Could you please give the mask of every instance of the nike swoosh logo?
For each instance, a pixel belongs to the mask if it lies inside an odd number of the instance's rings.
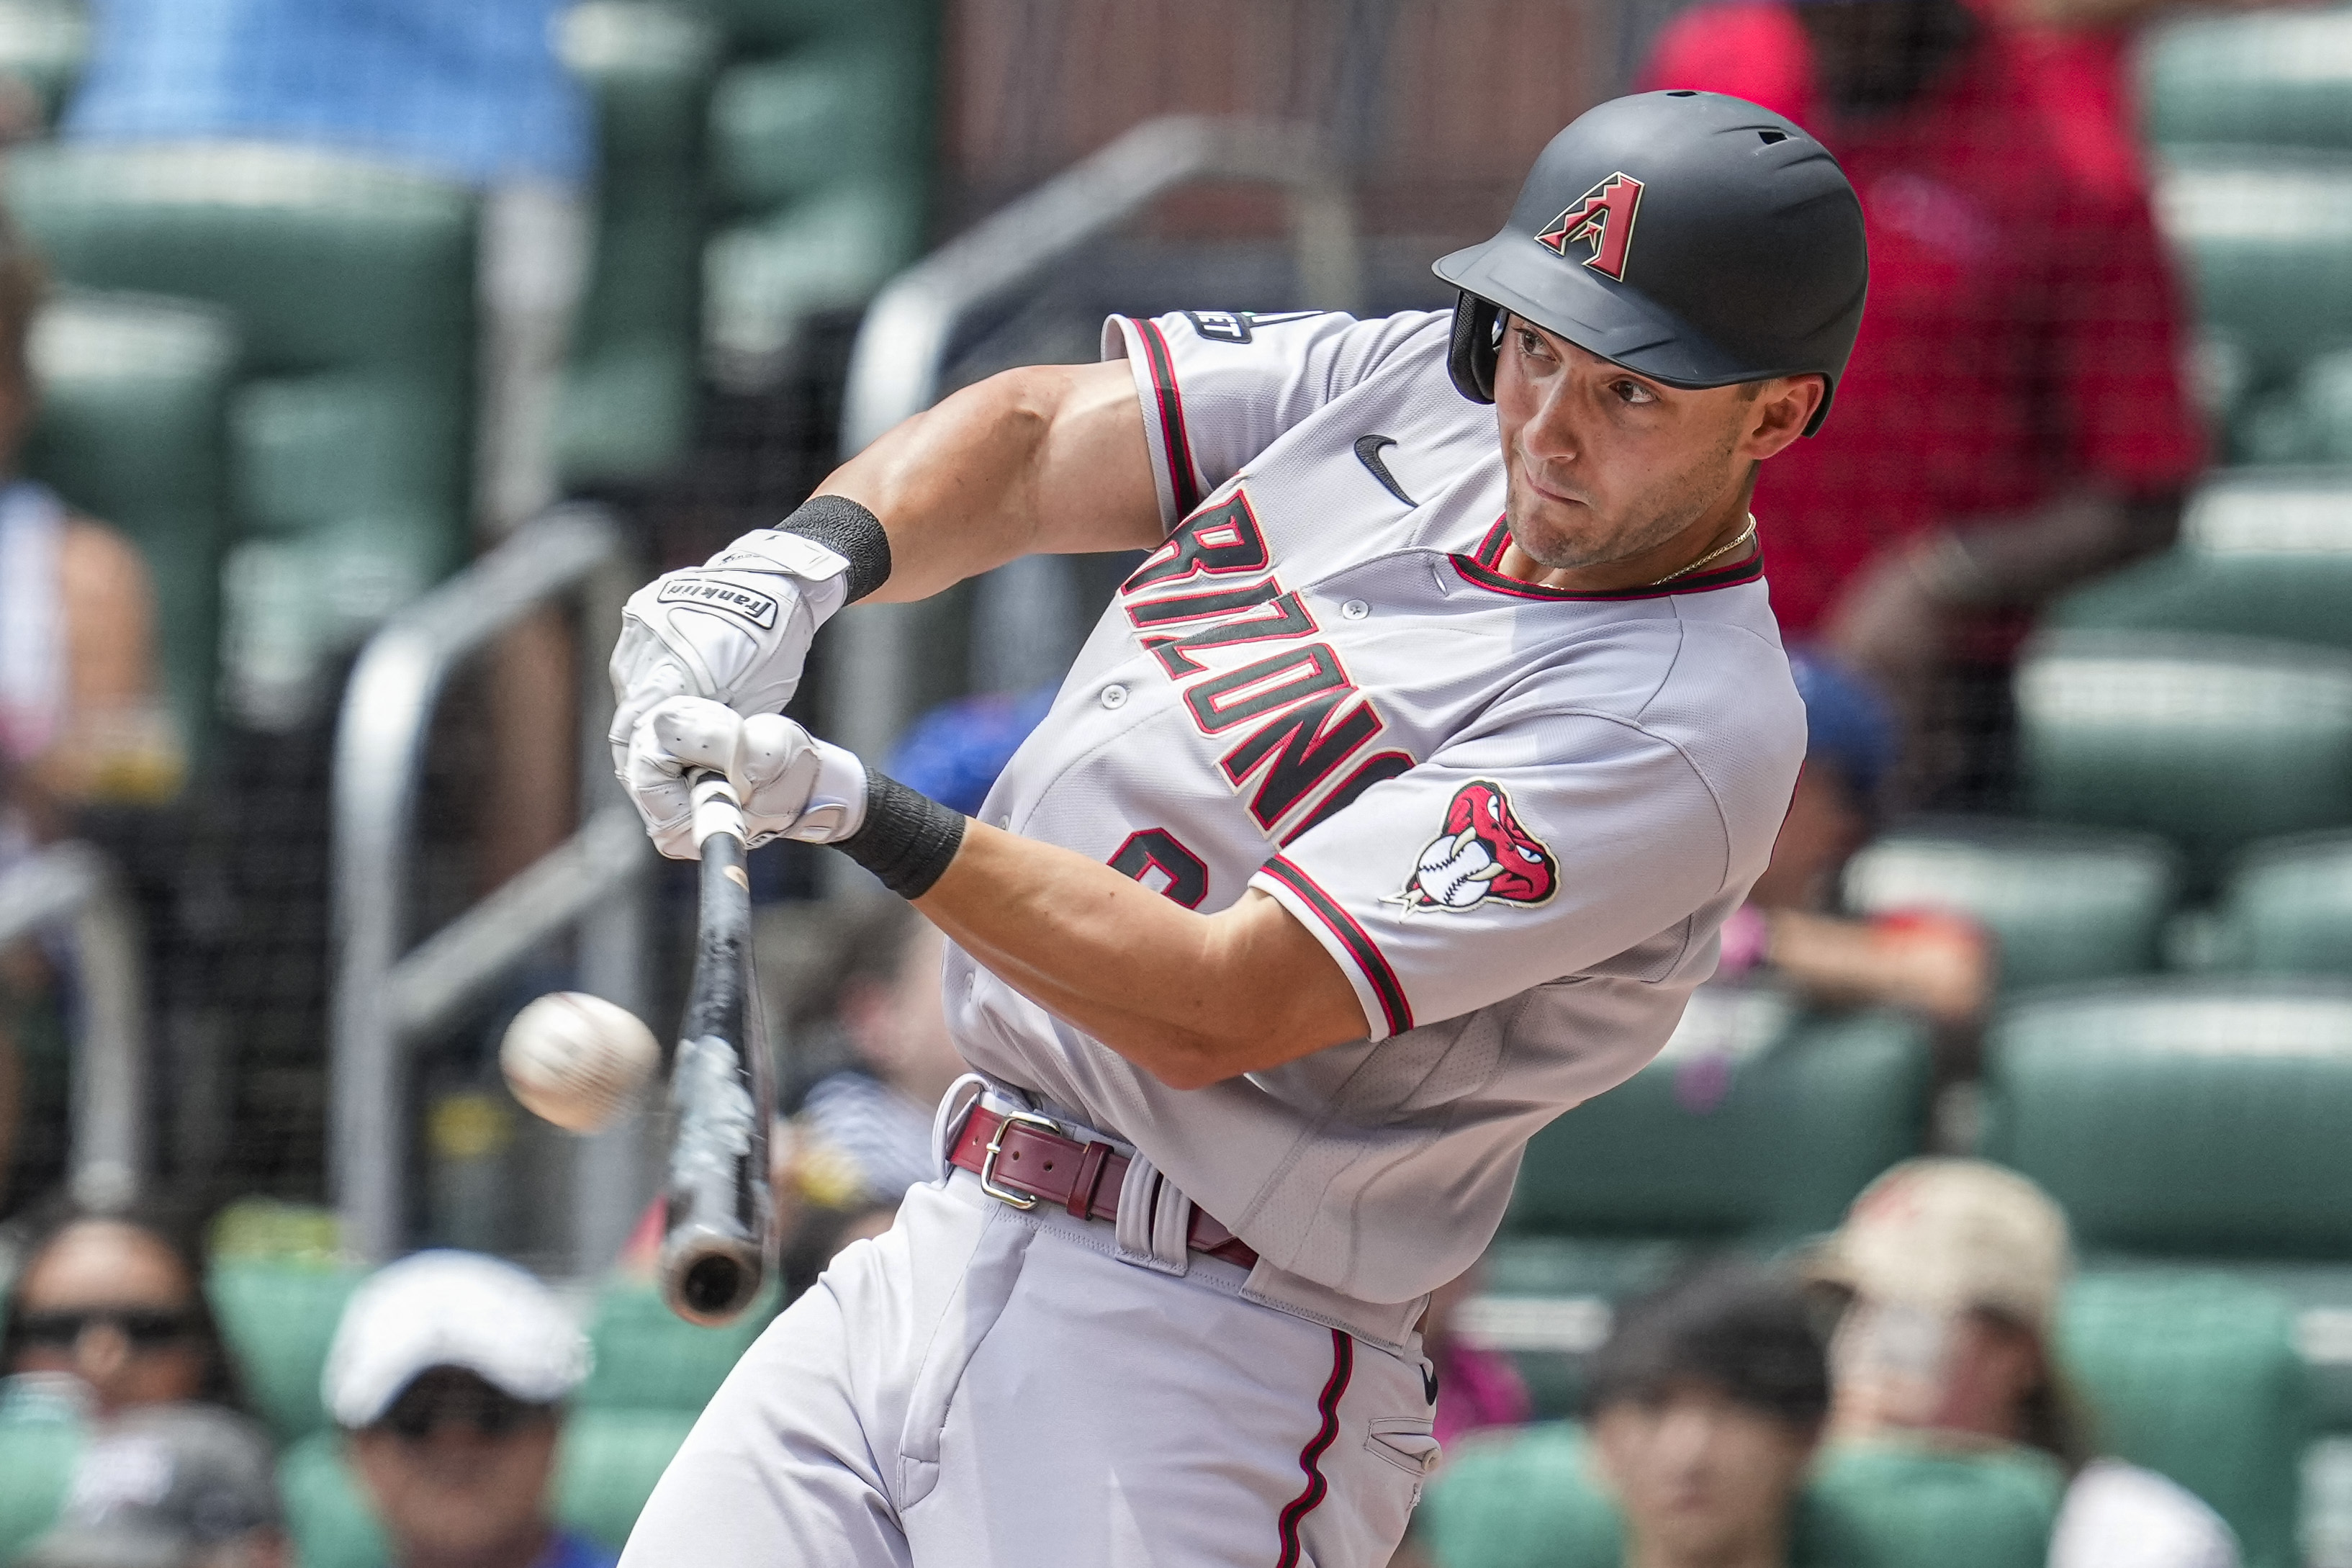
[[[1360,462],[1389,493],[1409,507],[1417,506],[1417,502],[1405,492],[1388,468],[1381,457],[1381,448],[1398,444],[1395,438],[1378,434],[1367,434],[1357,438],[1353,444],[1354,454]]]
[[[1433,1366],[1424,1366],[1422,1370],[1422,1379],[1424,1386],[1425,1401],[1433,1405],[1436,1403],[1438,1393],[1438,1379]]]

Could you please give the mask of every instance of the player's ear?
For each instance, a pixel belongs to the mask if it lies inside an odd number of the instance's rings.
[[[1763,384],[1747,407],[1742,447],[1744,456],[1759,460],[1778,453],[1801,436],[1827,393],[1826,379],[1816,374],[1772,378]]]

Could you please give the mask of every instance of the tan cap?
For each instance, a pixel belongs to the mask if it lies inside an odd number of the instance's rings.
[[[1854,1201],[1843,1225],[1812,1260],[1815,1275],[1872,1298],[1945,1310],[1991,1309],[2045,1333],[2052,1325],[2061,1291],[2073,1266],[2066,1220],[2056,1204],[2029,1179],[1998,1165],[1970,1159],[1925,1158],[1900,1163],[1881,1175]]]

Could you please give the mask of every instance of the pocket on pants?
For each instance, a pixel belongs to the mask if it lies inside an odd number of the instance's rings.
[[[1364,1447],[1374,1456],[1416,1478],[1425,1477],[1435,1468],[1441,1456],[1441,1446],[1433,1435],[1433,1423],[1429,1416],[1372,1419]]]

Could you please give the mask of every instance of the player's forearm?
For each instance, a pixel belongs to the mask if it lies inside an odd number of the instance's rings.
[[[964,390],[897,426],[829,476],[818,491],[855,500],[880,519],[890,542],[891,574],[875,601],[918,600],[1024,554],[1146,548],[1160,542],[1160,521],[1141,416],[1127,368],[1116,364],[1034,367],[1006,372]]]
[[[2033,604],[2090,578],[2168,547],[2177,536],[2182,500],[2177,492],[2134,498],[2093,494],[2071,496],[2023,517],[1976,520],[1954,524],[1918,557],[1919,568],[1938,603],[1969,608]]]
[[[1196,1088],[1280,1064],[1365,1033],[1360,1006],[1339,968],[1279,905],[1257,894],[1214,916],[1189,911],[1120,873],[1071,851],[971,823],[954,860],[916,906],[976,959],[1028,997],[1175,1088]]]

